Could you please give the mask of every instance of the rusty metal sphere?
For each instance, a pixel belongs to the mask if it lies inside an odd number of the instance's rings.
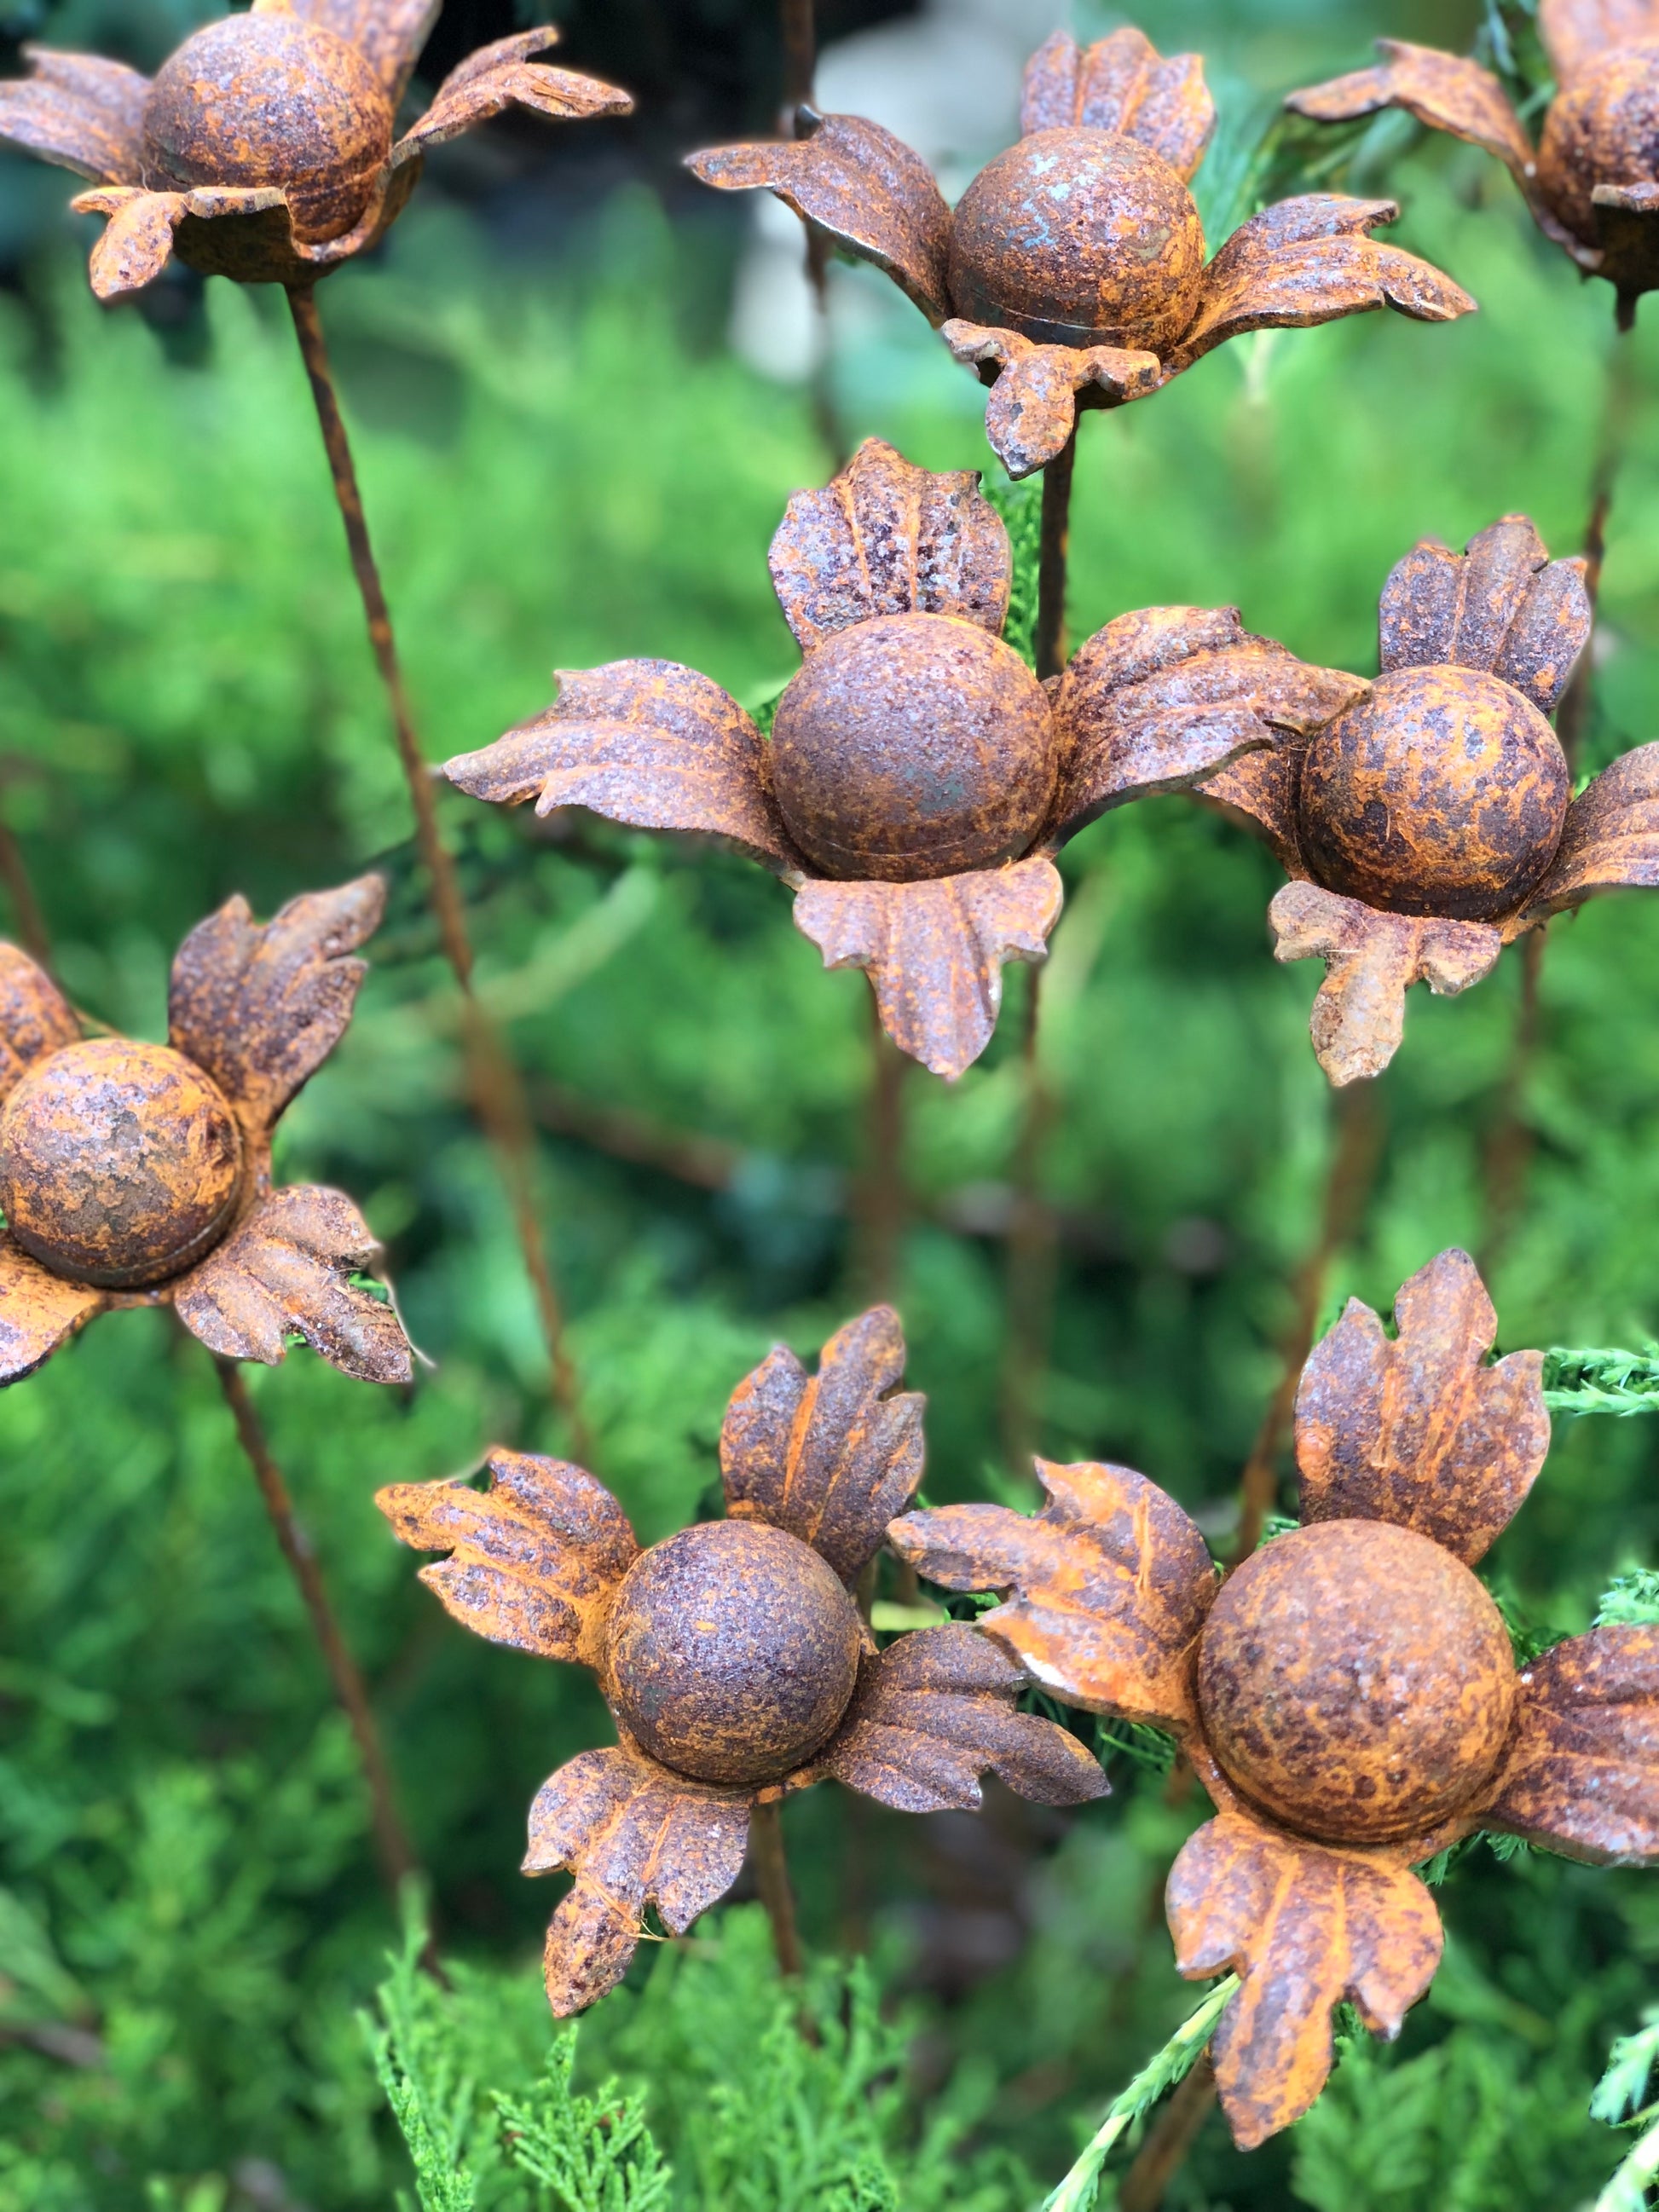
[[[856,1681],[862,1641],[859,1616],[849,1594],[824,1559],[796,1537],[763,1522],[730,1521],[693,1526],[653,1547],[633,1564],[619,1589],[607,1625],[606,1691],[619,1719],[651,1757],[682,1773],[710,1783],[752,1785],[778,1780],[801,1765],[828,1740],[845,1711]]]
[[[982,324],[1011,328],[1035,341],[1066,344],[1109,343],[1156,351],[1176,340],[1193,319],[1206,250],[1200,219],[1188,187],[1172,167],[1149,147],[1115,131],[1070,127],[1033,133],[996,157],[970,184],[954,212],[950,252],[949,288],[957,313]]]
[[[75,1042],[33,1066],[0,1109],[0,1206],[16,1243],[55,1273],[100,1287],[131,1288],[162,1281],[199,1258],[223,1233],[234,1211],[241,1183],[242,1151],[237,1124],[225,1097],[204,1072],[170,1048],[108,1037]]]
[[[1045,818],[1054,786],[1057,748],[1046,693],[1018,654],[985,629],[953,617],[903,614],[854,624],[815,647],[785,691],[774,720],[771,755],[774,792],[792,837],[831,877],[906,881],[1000,865],[1027,850]]]
[[[1595,58],[1572,77],[1547,112],[1538,157],[1539,182],[1545,198],[1559,218],[1580,238],[1595,241],[1599,229],[1592,197],[1596,185],[1626,185],[1659,182],[1659,41],[1615,46]]]
[[[1560,744],[1540,711],[1515,690],[1491,674],[1452,665],[1390,672],[1314,739],[1303,759],[1298,805],[1302,842],[1314,873],[1325,887],[1388,911],[1472,920],[1489,919],[1511,910],[1540,878],[1559,843],[1571,794],[1571,777]]]
[[[389,153],[395,118],[380,81],[363,53],[339,36],[295,15],[233,14],[193,33],[163,64],[152,83],[143,110],[143,181],[153,190],[185,190],[199,185],[280,186],[287,192],[297,236],[314,243],[349,230],[368,205],[374,177]]]
[[[1288,1533],[1261,1548],[1224,1583],[1201,1633],[1198,1692],[1207,1741],[1224,1772],[1247,1797],[1289,1827],[1321,1840],[1364,1845],[1425,1834],[1468,1802],[1495,1767],[1509,1731],[1518,1687],[1510,1639],[1496,1605],[1472,1572],[1449,1552],[1417,1532],[1382,1521],[1328,1521]]]

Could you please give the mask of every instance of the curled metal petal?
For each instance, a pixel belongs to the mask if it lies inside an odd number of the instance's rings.
[[[1065,1703],[1179,1730],[1194,1720],[1190,1658],[1217,1588],[1215,1571],[1201,1534],[1185,1512],[1146,1478],[1127,1468],[1091,1462],[1065,1466],[1038,1461],[1036,1468],[1049,1501],[1035,1517],[988,1504],[962,1504],[908,1515],[890,1530],[891,1547],[927,1579],[950,1589],[1002,1592],[1006,1601],[981,1619],[982,1629],[1008,1646],[1030,1674]]]
[[[442,0],[252,0],[252,13],[272,12],[295,15],[348,41],[367,58],[381,82],[394,108],[404,94],[422,47],[440,12]],[[551,44],[556,33],[545,33],[543,44]]]
[[[605,1626],[615,1592],[640,1550],[623,1508],[595,1478],[570,1463],[496,1447],[486,1459],[490,1486],[481,1493],[465,1480],[386,1486],[374,1500],[400,1540],[416,1550],[449,1552],[448,1559],[421,1569],[419,1577],[457,1620],[493,1642],[598,1669],[602,1663]]]
[[[117,186],[83,193],[71,204],[75,212],[103,214],[109,220],[88,260],[91,289],[100,301],[111,301],[143,290],[161,273],[176,252],[193,267],[240,281],[309,281],[313,273],[308,256],[329,254],[330,248],[304,249],[294,237],[292,211],[284,192],[275,187],[206,186],[186,192],[159,192]],[[334,258],[346,248],[340,240]]]
[[[59,1347],[108,1306],[110,1300],[107,1291],[59,1278],[24,1253],[9,1235],[0,1230],[0,1384],[9,1384],[33,1373]]]
[[[3,1101],[33,1062],[81,1037],[80,1022],[57,985],[40,966],[15,945],[0,940],[0,1101]]]
[[[940,1076],[954,1079],[979,1057],[994,1031],[1000,1005],[1002,963],[1012,958],[1039,962],[1064,898],[1060,879],[1050,860],[1037,856],[999,869],[912,882],[810,880],[801,885],[794,903],[794,923],[822,951],[825,968],[860,967],[872,977],[883,1026],[901,1049]]]
[[[391,162],[393,168],[515,106],[553,120],[585,119],[602,114],[622,115],[634,112],[631,95],[601,81],[530,59],[556,44],[558,33],[550,25],[501,39],[474,52],[448,74],[432,106],[392,149]]]
[[[1401,40],[1385,39],[1376,41],[1383,63],[1289,94],[1285,106],[1314,121],[1334,122],[1370,115],[1389,107],[1398,107],[1429,128],[1447,131],[1480,147],[1504,162],[1530,197],[1536,167],[1532,143],[1498,76],[1472,59]]]
[[[975,1810],[981,1804],[981,1776],[990,1771],[1019,1796],[1043,1804],[1068,1805],[1090,1802],[1109,1793],[1105,1774],[1085,1746],[1055,1723],[1016,1711],[1015,1702],[1025,1684],[1025,1674],[975,1627],[954,1624],[908,1633],[865,1662],[852,1704],[831,1742],[799,1780],[803,1784],[826,1776],[898,1810],[920,1813],[951,1808]]]
[[[1006,530],[997,511],[981,495],[978,471],[936,472],[914,466],[880,439],[870,438],[824,489],[793,493],[771,544],[768,562],[780,605],[803,653],[857,623],[878,617],[918,613],[953,616],[1000,635],[1007,611],[1012,564]]]
[[[1201,1828],[1184,1845],[1170,1875],[1166,1901],[1180,1973],[1206,1979],[1231,1966],[1243,1976],[1243,1986],[1226,2008],[1211,2047],[1220,2101],[1239,2148],[1251,2149],[1304,2114],[1322,2090],[1333,2060],[1331,2008],[1346,1996],[1372,2033],[1393,2039],[1408,2009],[1424,1994],[1439,1963],[1443,1938],[1432,1896],[1416,1877],[1388,1855],[1318,1847],[1229,1811]]]
[[[533,1875],[568,1869],[576,1880],[550,1923],[543,1962],[546,1990],[555,2016],[567,2018],[605,1994],[622,1978],[638,1942],[645,1906],[653,1904],[670,1932],[681,1934],[729,1888],[740,1871],[746,1845],[751,1794],[696,1783],[661,1767],[629,1746],[581,1753],[544,1784],[532,1807],[524,1872]]]
[[[1263,838],[1288,874],[1301,878],[1308,873],[1301,849],[1297,797],[1302,747],[1282,744],[1244,754],[1194,787],[1194,796],[1237,819]]]
[[[1056,31],[1032,57],[1025,69],[1020,118],[1023,137],[1048,130],[1079,127],[1121,133],[1152,149],[1186,181],[1196,172],[1215,128],[1215,107],[1204,81],[1202,58],[1191,53],[1163,58],[1139,29],[1127,25],[1084,50],[1064,31]]]
[[[1529,517],[1507,514],[1472,538],[1462,556],[1434,540],[1423,540],[1395,566],[1385,584],[1379,607],[1380,666],[1384,672],[1407,667],[1453,665],[1491,672],[1519,690],[1544,713],[1552,712],[1589,635],[1593,620],[1583,556],[1552,561]]]
[[[1659,40],[1659,6],[1655,0],[1539,0],[1538,26],[1557,81],[1565,82],[1609,49]]]
[[[1018,480],[1044,466],[1062,450],[1075,428],[1078,394],[1098,390],[1110,404],[1126,403],[1156,389],[1164,374],[1156,355],[1103,344],[1077,348],[1038,343],[1013,331],[952,318],[941,330],[954,358],[966,365],[998,364],[999,370],[987,409],[986,435],[1012,477]]]
[[[150,81],[135,70],[103,58],[29,46],[23,50],[31,71],[25,78],[0,82],[0,140],[97,182],[137,184],[143,165],[143,113]]]
[[[722,190],[767,189],[844,250],[881,268],[936,325],[951,313],[946,275],[951,215],[927,164],[892,133],[859,117],[831,114],[818,119],[809,137],[797,141],[746,143],[708,149],[689,157],[687,165],[702,182]]]
[[[1497,1315],[1472,1258],[1455,1248],[1439,1255],[1401,1286],[1395,1302],[1396,1337],[1390,1340],[1376,1314],[1355,1298],[1312,1352],[1304,1370],[1296,1402],[1296,1448],[1304,1521],[1377,1519],[1416,1529],[1471,1565],[1481,1557],[1522,1506],[1549,1449],[1550,1424],[1540,1389],[1541,1354],[1521,1350],[1488,1365],[1497,1332]]]
[[[1317,957],[1326,963],[1326,975],[1314,1001],[1310,1028],[1316,1057],[1329,1079],[1339,1087],[1382,1073],[1397,1050],[1403,1035],[1405,992],[1423,980],[1437,995],[1455,995],[1480,981],[1493,967],[1505,941],[1501,931],[1486,924],[1383,912],[1307,882],[1293,882],[1277,892],[1268,909],[1277,957],[1282,963]]]
[[[850,1586],[884,1544],[888,1523],[907,1506],[922,1477],[924,1396],[899,1391],[907,1353],[898,1316],[881,1304],[837,1331],[824,1346],[814,1376],[787,1347],[779,1346],[738,1386],[727,1407],[719,1443],[724,1492],[730,1517],[761,1521],[786,1530],[815,1549]]]
[[[1490,1796],[1476,1811],[1480,1824],[1520,1834],[1553,1851],[1598,1864],[1650,1865],[1659,1862],[1659,1626],[1607,1626],[1563,1641],[1531,1662],[1522,1674],[1522,1703],[1517,1733]]]
[[[1519,919],[1524,926],[1577,905],[1594,893],[1613,888],[1659,885],[1659,743],[1650,743],[1621,757],[1594,780],[1569,807],[1559,845],[1549,869]]]

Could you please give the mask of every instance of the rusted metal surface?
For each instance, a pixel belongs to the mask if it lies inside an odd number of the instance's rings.
[[[772,545],[771,569],[781,603],[806,657],[780,700],[769,744],[739,706],[708,679],[670,662],[636,660],[562,676],[555,706],[480,751],[452,758],[443,773],[467,793],[495,804],[580,805],[629,826],[714,836],[761,861],[796,890],[795,921],[832,967],[857,966],[870,974],[884,1029],[902,1050],[949,1079],[977,1059],[995,1028],[1005,960],[1041,961],[1062,898],[1051,854],[1100,811],[1151,793],[1188,788],[1243,753],[1307,732],[1364,693],[1359,679],[1304,665],[1282,648],[1244,633],[1235,612],[1175,608],[1123,617],[1084,644],[1055,690],[1040,685],[1000,636],[1012,564],[1006,530],[968,472],[929,473],[872,439],[826,489],[794,495]]]
[[[901,1391],[905,1348],[896,1315],[878,1306],[836,1334],[811,1377],[789,1352],[777,1349],[733,1393],[720,1437],[728,1517],[684,1529],[641,1553],[617,1502],[581,1469],[529,1455],[495,1451],[484,1493],[461,1481],[391,1486],[376,1500],[404,1542],[452,1554],[422,1574],[453,1615],[489,1639],[586,1664],[595,1673],[618,1727],[619,1747],[583,1754],[544,1784],[532,1809],[527,1872],[570,1869],[577,1881],[550,1926],[544,1966],[550,2003],[562,2017],[601,1996],[627,1970],[648,1901],[678,1932],[721,1895],[738,1874],[751,1808],[832,1776],[888,1803],[917,1809],[978,1803],[978,1777],[988,1771],[1037,1802],[1073,1804],[1105,1791],[1098,1763],[1063,1729],[1013,1708],[1024,1675],[970,1626],[910,1635],[878,1656],[850,1589],[921,1478],[921,1397]]]
[[[1659,284],[1659,175],[1655,169],[1653,118],[1659,105],[1659,12],[1644,0],[1610,7],[1599,0],[1547,0],[1539,11],[1540,27],[1558,84],[1535,146],[1498,77],[1473,60],[1390,39],[1378,41],[1382,64],[1291,94],[1286,106],[1319,122],[1346,121],[1392,106],[1491,152],[1510,169],[1540,228],[1585,270],[1604,276],[1617,290],[1620,324],[1629,324],[1638,296]]]
[[[1392,2036],[1434,1973],[1441,1936],[1431,1898],[1409,1869],[1479,1826],[1504,1828],[1576,1857],[1625,1863],[1659,1863],[1659,1629],[1602,1629],[1565,1641],[1517,1673],[1504,1620],[1471,1568],[1522,1503],[1548,1445],[1536,1352],[1487,1364],[1497,1321],[1472,1261],[1444,1252],[1401,1288],[1394,1340],[1372,1313],[1353,1303],[1307,1361],[1296,1413],[1304,1524],[1258,1548],[1219,1586],[1200,1534],[1182,1509],[1139,1474],[1122,1468],[1036,1466],[1050,1502],[1034,1517],[983,1504],[908,1514],[893,1524],[889,1541],[926,1578],[952,1590],[994,1590],[1006,1601],[980,1623],[1060,1700],[1174,1733],[1218,1810],[1176,1858],[1166,1898],[1180,1972],[1195,1978],[1235,1968],[1244,1979],[1213,2043],[1218,2087],[1237,2141],[1249,2148],[1298,2118],[1319,2095],[1331,2064],[1331,2008],[1348,1997],[1374,2032]]]
[[[385,886],[372,875],[334,891],[297,898],[261,928],[238,897],[190,934],[173,964],[168,1046],[106,1037],[85,1040],[56,986],[12,946],[0,949],[0,1071],[8,1084],[0,1117],[0,1382],[28,1374],[84,1322],[112,1304],[172,1304],[188,1328],[222,1358],[280,1363],[289,1334],[298,1334],[343,1372],[376,1381],[409,1380],[412,1355],[394,1311],[354,1282],[379,1251],[358,1211],[339,1193],[307,1187],[270,1188],[270,1132],[283,1109],[344,1031],[366,963],[349,957],[379,923]]]
[[[1085,49],[1057,32],[1027,64],[1020,141],[981,170],[951,212],[921,159],[887,132],[854,116],[814,117],[811,135],[787,143],[720,147],[689,157],[694,173],[720,190],[769,189],[830,241],[888,272],[986,383],[1008,386],[988,407],[988,436],[1012,476],[1022,477],[1053,460],[1072,435],[1077,406],[1115,406],[1146,396],[1225,339],[1259,327],[1306,326],[1385,305],[1420,321],[1449,321],[1474,303],[1437,269],[1368,234],[1398,215],[1393,204],[1319,194],[1276,205],[1251,219],[1206,265],[1203,227],[1188,187],[1215,123],[1198,56],[1161,58],[1139,31],[1124,28]]]
[[[436,9],[430,0],[275,0],[198,29],[150,79],[96,58],[29,49],[30,76],[0,85],[0,139],[94,180],[74,206],[108,219],[89,270],[94,293],[109,301],[143,289],[177,256],[204,273],[302,289],[380,239],[404,205],[426,150],[513,106],[558,120],[630,111],[630,98],[614,88],[531,59],[556,41],[551,27],[517,34],[482,48],[448,76],[427,114],[394,142],[395,111]]]

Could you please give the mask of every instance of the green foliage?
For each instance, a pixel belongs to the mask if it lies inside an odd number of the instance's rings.
[[[988,485],[985,495],[1001,515],[1009,535],[1012,562],[1009,604],[1003,638],[1030,664],[1035,659],[1035,633],[1038,611],[1042,497],[1040,479]]]
[[[1650,2101],[1647,2092],[1659,2066],[1659,2013],[1649,2010],[1643,2029],[1614,2040],[1607,2069],[1589,2101],[1592,2116],[1611,2125],[1638,2130],[1638,2139],[1596,2199],[1595,2212],[1645,2212],[1649,2189],[1659,2182],[1659,2102]]]
[[[1593,1626],[1626,1625],[1649,1625],[1659,1622],[1659,1570],[1643,1569],[1616,1577],[1602,1595],[1595,1615]]]
[[[1659,1346],[1649,1345],[1638,1352],[1617,1350],[1551,1348],[1544,1356],[1542,1379],[1546,1403],[1552,1413],[1601,1413],[1624,1417],[1659,1410]]]

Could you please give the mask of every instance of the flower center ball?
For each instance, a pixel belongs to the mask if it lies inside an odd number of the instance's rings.
[[[380,79],[359,50],[332,33],[294,16],[274,13],[228,15],[191,35],[166,62],[153,82],[143,112],[144,183],[155,190],[186,190],[199,185],[281,186],[288,192],[297,235],[312,242],[334,238],[350,229],[368,204],[374,177],[391,149],[393,117]]]
[[[1503,915],[1516,906],[1542,876],[1559,843],[1571,793],[1570,775],[1560,745],[1542,714],[1518,692],[1489,674],[1455,666],[1401,670],[1382,676],[1366,696],[1316,738],[1304,756],[1299,789],[1302,838],[1315,873],[1326,887],[1391,912],[1476,920]]]
[[[1496,1606],[1468,1567],[1428,1538],[1388,1522],[1336,1520],[1291,1532],[1261,1548],[1223,1585],[1201,1637],[1198,1674],[1200,1704],[1209,1745],[1225,1774],[1256,1804],[1291,1828],[1323,1841],[1368,1844],[1424,1834],[1469,1802],[1496,1765],[1510,1726],[1517,1687],[1510,1639]]]
[[[995,158],[968,187],[953,216],[948,280],[957,312],[982,324],[1008,327],[1035,341],[1077,346],[1102,343],[1159,352],[1179,337],[1193,319],[1206,250],[1200,219],[1186,185],[1168,162],[1134,139],[1101,129],[1072,128],[1033,133]]]
[[[105,1288],[134,1287],[163,1280],[194,1261],[222,1235],[237,1200],[242,1153],[237,1127],[225,1098],[206,1074],[172,1048],[111,1038],[77,1042],[51,1055],[26,1073],[0,1111],[0,1205],[16,1243],[57,1274]]]
[[[909,881],[999,865],[1026,851],[1046,817],[1055,781],[1054,744],[1047,696],[1014,650],[977,626],[947,617],[909,615],[871,619],[837,633],[814,648],[782,696],[774,722],[771,756],[775,795],[793,838],[831,877]]]
[[[860,1625],[853,1601],[826,1561],[796,1538],[763,1522],[733,1521],[694,1526],[655,1546],[635,1563],[621,1586],[608,1627],[607,1689],[617,1716],[649,1754],[678,1772],[719,1784],[757,1784],[780,1779],[805,1761],[830,1735],[846,1709],[855,1685],[861,1646]]]
[[[1659,42],[1620,46],[1597,57],[1571,80],[1548,110],[1540,143],[1539,171],[1542,191],[1555,212],[1577,236],[1594,245],[1600,230],[1592,197],[1595,186],[1651,184],[1659,174]]]

